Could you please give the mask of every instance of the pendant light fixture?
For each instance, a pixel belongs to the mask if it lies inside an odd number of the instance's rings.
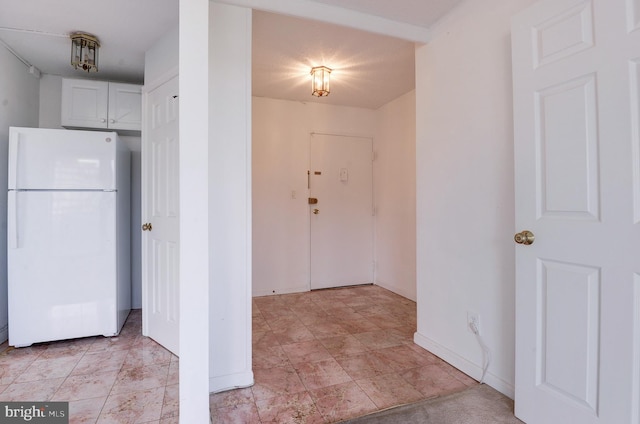
[[[98,39],[94,36],[90,34],[79,32],[70,34],[71,42],[71,65],[76,69],[80,69],[89,72],[98,72],[98,52],[100,45]]]
[[[328,96],[330,92],[330,74],[333,70],[325,66],[319,66],[311,68],[312,84],[312,95],[319,97]]]

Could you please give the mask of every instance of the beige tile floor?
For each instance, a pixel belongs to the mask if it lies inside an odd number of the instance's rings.
[[[254,387],[210,395],[212,423],[331,423],[394,406],[459,391],[478,383],[412,342],[416,326],[416,304],[376,285],[348,288],[254,298],[253,303],[253,354],[255,381]],[[28,348],[12,349],[5,343],[0,346],[0,401],[70,401],[70,423],[143,423],[166,424],[178,422],[178,359],[153,341],[141,335],[141,312],[137,310],[131,313],[120,335],[113,338],[95,337],[39,344]]]
[[[141,335],[141,310],[132,311],[120,335],[112,338],[93,337],[57,342],[36,344],[27,348],[12,349],[5,343],[0,346],[0,401],[69,401],[70,423],[110,423],[154,423],[161,424],[178,423],[178,358],[148,338]]]
[[[477,382],[413,343],[413,335],[416,329],[416,303],[377,286],[355,287],[276,296],[259,297],[253,299],[253,360],[255,383],[253,387],[216,394],[209,397],[213,423],[332,423],[403,404],[460,391]]]

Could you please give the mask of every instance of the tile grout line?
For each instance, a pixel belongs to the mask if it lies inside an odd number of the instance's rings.
[[[105,408],[109,399],[112,395],[117,397],[117,394],[112,392],[118,381],[118,377],[125,368],[126,361],[130,354],[133,349],[138,349],[136,343],[141,340],[141,337],[147,337],[142,335],[141,328],[136,334],[134,341],[129,344],[126,350],[126,354],[119,368],[114,381],[96,418],[95,423],[99,422],[101,418]],[[128,324],[128,320],[131,315],[131,312],[127,317],[127,318],[123,327],[117,337],[120,337],[122,332]],[[135,323],[136,327],[140,325],[141,327],[141,323]],[[163,402],[164,400],[164,391],[163,393]],[[141,350],[142,346],[139,347]],[[164,401],[163,404],[164,407]]]
[[[93,339],[95,340],[93,342],[88,344],[82,355],[71,370],[69,372],[66,376],[62,383],[60,385],[54,392],[49,400],[50,401],[55,398],[56,394],[58,393],[65,383],[69,378],[78,365],[82,360],[90,347],[97,339]]]
[[[134,342],[130,344],[126,350],[126,354],[119,368],[113,383],[111,386],[102,406],[94,422],[94,423],[98,423],[103,412],[105,412],[104,409],[107,404],[107,402],[111,396],[114,388],[118,380],[118,377],[124,368],[124,364],[125,364],[133,345],[135,344],[135,340]],[[120,337],[121,333],[127,325],[127,322],[131,316],[131,311],[125,320],[123,327],[117,337]],[[137,340],[139,336],[137,334],[136,338]]]
[[[165,402],[164,401],[167,395],[167,388],[169,381],[169,372],[170,374],[172,356],[170,356],[169,361],[169,365],[167,368],[167,372],[165,377],[165,382],[162,399],[162,404],[160,410],[160,414],[159,421],[163,420],[162,419],[165,406]]]

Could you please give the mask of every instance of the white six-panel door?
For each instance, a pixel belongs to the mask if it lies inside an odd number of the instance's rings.
[[[309,204],[310,228],[310,288],[315,289],[373,283],[373,227],[372,170],[372,140],[368,138],[320,134],[312,134],[310,149],[310,196],[318,200],[318,204]]]
[[[545,0],[516,16],[512,27],[515,139],[516,231],[530,230],[535,236],[533,244],[516,245],[516,415],[529,424],[587,424],[640,423],[640,139],[639,135],[640,23],[640,0]]]
[[[179,343],[179,231],[178,112],[178,78],[176,77],[148,93],[145,111],[145,142],[143,148],[143,230],[143,333],[156,341],[177,355]]]

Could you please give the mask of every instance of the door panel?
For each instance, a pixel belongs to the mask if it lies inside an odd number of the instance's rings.
[[[574,6],[553,14],[547,19],[532,27],[534,33],[533,46],[534,67],[536,68],[559,61],[583,50],[591,48],[594,44],[592,8],[588,2],[582,2]]]
[[[569,402],[597,413],[597,404],[599,337],[600,270],[597,268],[548,260],[539,260],[537,281],[539,298],[539,309],[537,327],[541,330],[537,344],[537,384],[543,389],[551,392]],[[571,315],[566,311],[575,311]],[[570,344],[566,340],[573,340]]]
[[[143,221],[152,227],[144,232],[143,248],[143,333],[152,338],[177,355],[178,351],[179,303],[179,253],[178,166],[178,86],[176,77],[148,94],[146,124],[147,132],[143,154],[144,171],[144,182]]]
[[[537,171],[539,191],[537,195],[538,217],[562,216],[576,218],[598,219],[599,213],[598,141],[597,137],[595,75],[592,74],[539,90],[535,93],[536,115],[536,144],[540,167]]]
[[[519,14],[512,21],[515,144],[516,231],[530,230],[536,235],[533,245],[516,245],[516,415],[529,424],[579,423],[583,424],[640,423],[640,365],[640,325],[637,275],[640,271],[640,229],[638,217],[638,178],[640,174],[638,135],[638,92],[634,64],[640,56],[640,31],[627,32],[636,0],[544,0]]]
[[[310,197],[318,199],[318,203],[308,205],[311,223],[311,249],[310,272],[311,289],[344,286],[369,283],[373,283],[373,210],[372,187],[372,141],[368,138],[312,134],[310,150]]]

